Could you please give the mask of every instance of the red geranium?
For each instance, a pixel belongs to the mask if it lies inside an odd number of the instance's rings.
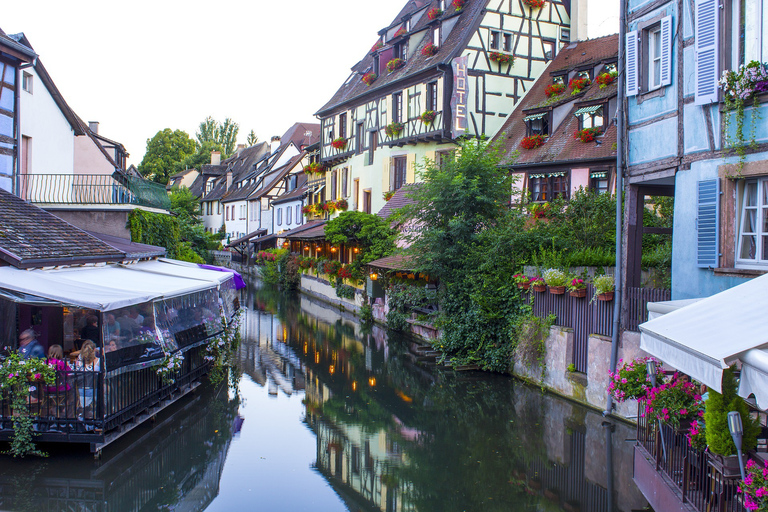
[[[336,149],[343,149],[346,147],[347,141],[344,137],[338,137],[331,142],[332,147]]]
[[[374,72],[367,72],[369,73],[364,74],[362,78],[362,80],[365,84],[369,86],[376,80],[377,76]]]
[[[397,30],[393,37],[393,38],[397,38],[407,33],[405,26],[402,26],[401,28]]]
[[[572,91],[572,94],[577,94],[587,87],[591,84],[591,80],[587,77],[578,78],[576,77],[569,81],[569,87]]]
[[[317,162],[311,162],[311,163],[304,167],[304,172],[308,174],[319,173],[323,172],[323,167]]]
[[[491,52],[489,56],[490,60],[497,63],[502,64],[506,64],[514,61],[514,57],[508,54],[499,52]]]
[[[371,49],[371,51],[372,53],[384,47],[384,45],[380,39]]]
[[[399,58],[395,58],[390,60],[387,64],[387,68],[390,73],[401,67],[405,66],[405,62],[403,59]]]
[[[531,135],[533,136],[524,137],[521,142],[521,146],[525,149],[534,149],[540,147],[544,142],[545,137],[542,135]]]
[[[452,5],[455,9],[457,11],[461,10],[466,4],[468,0],[453,0]]]
[[[597,136],[601,133],[601,127],[594,127],[592,128],[586,128],[581,130],[577,130],[574,134],[574,137],[579,139],[585,143],[594,141]]]
[[[442,10],[436,7],[431,9],[427,12],[427,15],[430,20],[434,20],[443,14]]]
[[[424,56],[429,57],[433,56],[438,52],[439,48],[434,44],[428,44],[421,50],[421,54]]]
[[[545,96],[550,97],[555,96],[561,94],[565,89],[565,85],[561,83],[555,83],[546,87],[545,92]]]
[[[545,0],[523,0],[523,3],[527,5],[528,7],[532,9],[537,8],[542,8],[545,4]]]
[[[599,84],[599,88],[602,89],[613,83],[617,79],[618,73],[614,71],[610,72],[603,73],[597,76],[595,80],[596,83]]]
[[[336,203],[336,209],[340,211],[346,211],[348,208],[348,202],[344,199],[339,199]]]

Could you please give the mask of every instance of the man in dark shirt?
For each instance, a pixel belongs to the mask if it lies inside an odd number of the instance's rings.
[[[19,351],[24,359],[37,358],[45,358],[45,352],[43,348],[37,340],[33,329],[27,329],[22,332],[19,338]]]
[[[89,315],[86,320],[86,324],[81,331],[81,338],[84,340],[90,340],[94,342],[98,346],[101,337],[100,334],[100,330],[98,326],[98,317],[95,315]],[[81,347],[75,347],[79,350]]]

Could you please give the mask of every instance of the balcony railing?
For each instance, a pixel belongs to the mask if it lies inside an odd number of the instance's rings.
[[[33,203],[70,205],[75,204],[98,205],[134,205],[157,208],[166,210],[170,208],[170,203],[165,186],[132,176],[121,176],[117,179],[112,175],[56,174],[25,174],[20,177],[20,197]]]

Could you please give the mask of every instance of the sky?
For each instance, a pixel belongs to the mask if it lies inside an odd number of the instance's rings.
[[[238,142],[243,143],[251,129],[263,141],[284,133],[294,122],[318,122],[313,114],[323,106],[350,75],[350,69],[378,39],[377,31],[389,24],[405,4],[405,0],[218,0],[214,2],[195,0],[132,0],[128,2],[80,0],[26,0],[4,4],[0,26],[8,35],[24,31],[67,103],[85,121],[99,121],[99,134],[122,143],[130,154],[129,163],[140,164],[148,139],[164,128],[185,130],[193,139],[200,123],[209,115],[222,122],[227,116],[240,125]],[[618,32],[618,0],[588,0],[589,38]]]

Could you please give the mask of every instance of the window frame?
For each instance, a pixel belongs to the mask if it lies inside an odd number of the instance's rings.
[[[738,71],[739,67],[753,60],[764,62],[768,61],[768,31],[763,31],[768,28],[768,22],[746,24],[745,18],[763,20],[768,14],[768,0],[725,0],[723,12],[724,20],[723,27],[725,46],[732,50],[724,53],[724,69]],[[748,35],[747,31],[750,27],[755,29],[753,45],[758,54],[747,56]],[[743,6],[756,6],[756,11],[748,14],[741,10]],[[738,14],[734,15],[734,9],[738,9]]]
[[[758,269],[765,269],[768,265],[768,230],[764,219],[768,219],[768,175],[745,180],[740,193],[738,211],[738,231],[735,245],[734,264],[735,268]],[[744,240],[748,235],[755,238],[755,255],[754,259],[743,258]],[[746,212],[747,208],[755,212],[754,221],[754,231],[746,232],[744,228],[747,218]],[[748,196],[748,188],[751,184],[756,187],[755,206],[747,206]]]
[[[282,224],[282,208],[277,207],[277,217],[276,222],[278,226],[281,226]]]
[[[601,129],[601,133],[605,132],[606,126],[606,119],[605,114],[606,106],[602,104],[599,109],[594,112],[590,113],[583,113],[578,116],[579,131],[588,128],[593,128],[597,127]],[[595,125],[595,119],[601,118],[601,125]],[[585,119],[587,118],[591,119],[590,126],[586,126]]]
[[[404,156],[398,156],[392,157],[392,165],[391,170],[394,174],[392,182],[393,184],[393,191],[399,190],[402,186],[406,184],[407,176],[407,157],[403,155]]]
[[[660,21],[644,29],[643,45],[643,52],[644,56],[643,63],[643,91],[650,92],[661,88],[662,44],[661,23]],[[658,70],[654,69],[656,64],[658,64]],[[658,55],[655,53],[658,49]]]
[[[551,201],[558,198],[566,200],[570,199],[570,171],[555,171],[557,172],[539,173],[529,173],[527,187],[530,196],[531,202],[539,203]],[[534,190],[534,184],[538,185],[539,193],[538,198]]]
[[[339,114],[339,137],[341,137],[346,138],[347,118],[347,113],[346,111]]]
[[[23,70],[22,75],[22,90],[30,94],[33,94],[34,86],[34,75]]]
[[[597,169],[593,170],[590,170],[589,190],[598,195],[606,194],[610,194],[610,170],[606,169]],[[598,186],[601,182],[605,182],[605,187]]]
[[[436,80],[426,84],[426,110],[431,111],[437,111],[438,93],[438,84]]]
[[[402,92],[397,92],[392,94],[392,122],[403,122],[403,103]]]
[[[287,207],[286,205],[286,225],[289,226],[293,224],[292,219],[293,221],[292,210],[292,206],[288,205]]]
[[[549,136],[551,129],[551,111],[546,111],[544,116],[536,120],[531,120],[525,121],[526,127],[526,136],[538,135]],[[535,131],[533,123],[539,120],[542,124],[541,131]]]

